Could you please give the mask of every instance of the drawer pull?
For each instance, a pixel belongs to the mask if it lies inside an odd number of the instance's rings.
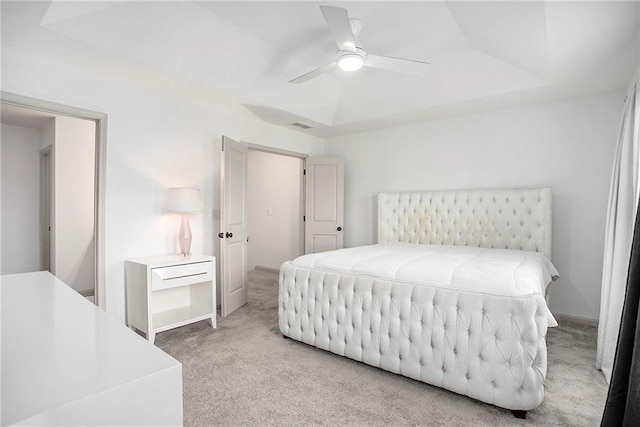
[[[165,278],[163,277],[162,279],[163,281],[179,279],[184,278],[192,277],[196,276],[205,275],[208,273],[206,272],[202,272],[198,273],[190,274],[180,276]]]

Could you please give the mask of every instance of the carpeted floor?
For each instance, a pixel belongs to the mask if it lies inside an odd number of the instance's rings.
[[[501,426],[524,425],[559,426],[595,426],[599,424],[607,392],[607,386],[601,373],[594,368],[596,335],[596,328],[569,323],[564,323],[548,332],[548,370],[545,400],[541,406],[529,412],[527,420],[518,420],[508,411],[323,351],[282,337],[278,329],[277,310],[278,279],[275,273],[260,271],[249,272],[249,303],[226,318],[218,320],[218,328],[214,331],[205,321],[158,334],[156,344],[183,364],[184,392],[184,426],[241,425],[408,425]]]

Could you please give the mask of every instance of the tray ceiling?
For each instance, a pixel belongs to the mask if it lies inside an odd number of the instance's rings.
[[[179,96],[199,97],[198,102],[225,103],[225,108],[260,117],[265,121],[324,137],[410,123],[432,118],[623,88],[639,63],[640,41],[640,4],[636,2],[321,2],[194,2],[190,1],[130,2],[2,2],[2,47],[27,52],[149,86],[151,78],[179,80],[170,90],[185,92]],[[350,74],[335,71],[298,85],[287,81],[333,60],[336,47],[318,5],[332,5],[346,8],[350,16],[362,19],[363,27],[359,38],[368,51],[384,55],[424,60],[432,64],[423,76],[413,76],[366,68]],[[306,130],[289,126],[296,121],[313,127]],[[2,68],[12,66],[3,61]]]

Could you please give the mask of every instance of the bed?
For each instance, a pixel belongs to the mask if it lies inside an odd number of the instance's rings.
[[[279,327],[283,336],[377,367],[510,410],[520,419],[543,402],[547,359],[545,338],[548,327],[557,325],[548,307],[548,284],[559,276],[551,261],[551,192],[549,188],[427,192],[379,193],[378,198],[378,244],[302,256],[281,266],[279,281]]]

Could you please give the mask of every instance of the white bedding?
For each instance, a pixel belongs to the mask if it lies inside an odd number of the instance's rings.
[[[558,272],[551,262],[543,254],[527,251],[481,248],[477,247],[432,245],[403,243],[384,243],[300,256],[291,263],[295,266],[310,268],[346,274],[377,277],[390,280],[503,296],[514,296],[545,295],[546,288],[551,281],[558,278]],[[551,313],[548,309],[549,326],[558,326]]]

